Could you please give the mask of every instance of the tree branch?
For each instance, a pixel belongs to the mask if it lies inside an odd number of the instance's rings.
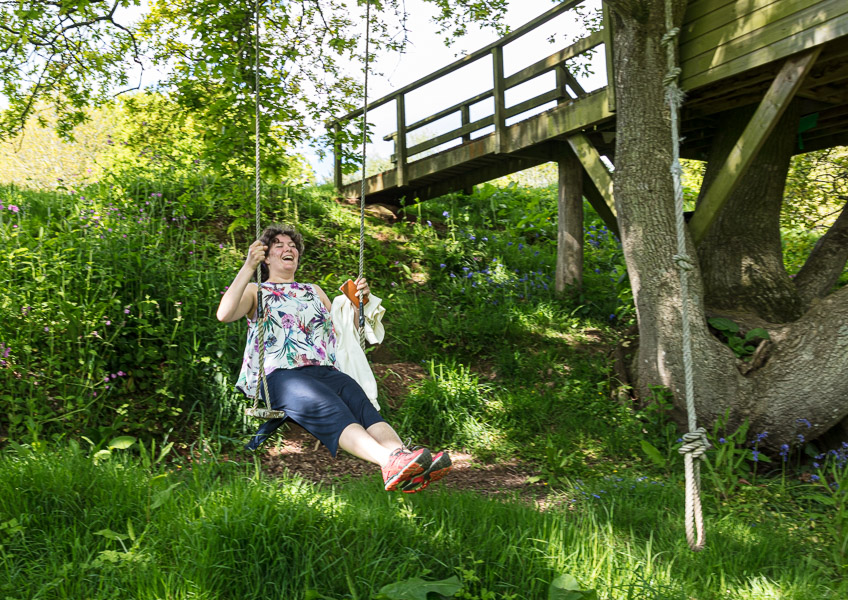
[[[804,265],[795,278],[795,284],[799,294],[807,307],[815,299],[822,298],[828,294],[842,273],[848,260],[848,203],[846,203],[836,221],[825,234],[820,238],[811,252]]]

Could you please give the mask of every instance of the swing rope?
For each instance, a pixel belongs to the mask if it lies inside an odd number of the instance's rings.
[[[286,414],[281,410],[275,410],[271,407],[264,362],[265,348],[264,332],[266,319],[262,298],[261,264],[256,267],[257,293],[257,327],[259,371],[259,377],[264,397],[265,408],[259,408],[260,387],[258,384],[254,396],[253,407],[245,410],[246,415],[267,419],[278,418],[285,418]],[[259,24],[260,14],[260,0],[256,0],[255,5],[255,121],[255,223],[256,240],[260,238],[261,234],[260,214],[261,210],[260,141],[260,76],[259,72],[260,62]]]
[[[265,408],[259,408],[260,386],[255,390],[253,406],[245,410],[246,415],[265,419],[286,418],[285,411],[271,409],[270,400],[264,363],[265,347],[264,334],[266,315],[263,305],[261,283],[261,265],[257,265],[256,278],[258,287],[257,296],[257,330],[259,373],[261,388],[264,393]],[[365,30],[364,101],[362,124],[362,161],[360,209],[359,258],[358,279],[364,276],[365,212],[365,180],[366,158],[369,60],[370,47],[370,2],[366,1]],[[254,92],[255,108],[255,226],[256,240],[261,237],[261,226],[260,127],[260,0],[255,0],[255,88]],[[359,301],[359,344],[364,350],[365,344],[365,331],[364,304],[361,295]]]
[[[360,220],[358,280],[364,276],[365,223],[365,196],[367,125],[368,103],[368,87],[370,40],[370,1],[366,0],[365,27],[365,52],[364,75],[364,101],[362,121],[361,175],[360,198]],[[364,304],[361,295],[359,301],[359,341],[361,349],[365,350],[365,329]]]
[[[709,447],[705,429],[697,427],[696,412],[694,397],[692,346],[689,317],[688,275],[695,265],[686,250],[682,179],[682,170],[680,159],[679,113],[685,95],[678,85],[678,80],[681,70],[676,63],[676,41],[680,30],[673,25],[671,0],[665,0],[666,33],[661,40],[666,49],[668,70],[664,81],[670,112],[672,139],[672,156],[671,173],[673,178],[676,220],[677,253],[673,258],[678,268],[680,281],[685,393],[689,431],[683,435],[683,444],[679,450],[684,457],[685,483],[685,527],[687,542],[692,551],[699,551],[704,548],[705,538],[700,493],[700,463],[694,459],[704,459],[705,452]]]

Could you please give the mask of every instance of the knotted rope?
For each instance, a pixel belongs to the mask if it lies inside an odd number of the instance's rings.
[[[264,362],[265,347],[264,332],[266,317],[262,299],[261,263],[256,267],[257,293],[257,331],[259,370],[259,379],[264,393],[265,409],[259,408],[260,387],[258,384],[254,394],[254,401],[252,409],[246,409],[246,415],[265,418],[285,418],[285,411],[274,411],[271,407]],[[255,225],[256,239],[260,239],[261,233],[260,215],[261,209],[260,144],[260,55],[259,32],[260,0],[256,0],[255,5],[255,127]]]
[[[684,442],[679,451],[684,457],[685,481],[685,526],[687,541],[693,552],[703,549],[705,541],[700,493],[700,463],[694,459],[702,459],[709,446],[705,429],[697,427],[694,397],[692,346],[689,319],[689,303],[688,280],[689,273],[694,267],[694,261],[687,255],[686,247],[682,179],[682,168],[680,162],[679,112],[685,95],[678,85],[678,80],[681,70],[676,63],[676,43],[680,29],[673,26],[672,7],[671,0],[665,0],[665,18],[667,31],[661,41],[666,48],[668,69],[664,81],[670,112],[672,140],[672,158],[671,171],[674,189],[676,220],[677,253],[673,258],[678,268],[680,282],[685,392],[689,432],[682,437]]]
[[[360,200],[360,223],[358,280],[364,277],[365,224],[365,195],[367,124],[368,102],[368,86],[370,42],[370,1],[366,0],[365,27],[365,41],[364,86],[364,103],[362,119],[361,179]],[[364,350],[366,345],[364,307],[362,296],[359,296],[359,340],[360,346]]]

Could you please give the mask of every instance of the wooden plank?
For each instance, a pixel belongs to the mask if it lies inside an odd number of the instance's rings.
[[[369,110],[383,105],[393,100],[397,94],[406,94],[412,91],[490,55],[492,50],[496,47],[501,47],[530,32],[547,22],[580,4],[586,0],[567,0],[558,4],[551,9],[496,41],[400,89],[375,101],[368,104]],[[337,120],[343,123],[347,122],[362,114],[361,108],[345,115]]]
[[[818,46],[834,39],[848,35],[848,17],[842,15],[813,29],[806,30],[800,34],[779,41],[757,51],[746,54],[707,70],[696,73],[684,67],[681,87],[685,90],[690,90],[729,77],[740,74],[749,69],[790,56],[802,49]]]
[[[506,118],[512,117],[536,108],[550,102],[556,101],[563,97],[563,92],[555,89],[529,99],[511,107],[506,110]]]
[[[506,117],[505,94],[506,87],[505,84],[503,58],[503,46],[495,46],[492,50],[494,93],[495,152],[499,153],[507,151],[507,140],[505,136],[505,123]]]
[[[738,0],[697,18],[690,18],[688,10],[684,18],[684,22],[681,28],[681,36],[690,41],[694,40],[704,35],[731,24],[735,21],[742,21],[755,11],[768,8],[774,8],[772,5],[778,2],[798,2],[799,0]],[[818,0],[800,0],[806,5]]]
[[[408,149],[409,156],[413,156],[421,153],[446,143],[455,139],[460,138],[494,124],[493,116],[488,116],[430,139],[415,145]]]
[[[614,37],[613,21],[611,11],[606,2],[602,2],[602,19],[604,39],[604,46],[606,66],[606,71],[608,95],[608,111],[615,111],[616,100],[615,96],[614,73],[614,45],[613,41]]]
[[[407,149],[407,129],[405,123],[406,116],[405,109],[405,96],[399,93],[396,100],[396,110],[397,128],[398,134],[396,138],[396,173],[397,185],[402,186],[407,185],[407,164],[408,160]]]
[[[616,215],[613,194],[613,178],[602,161],[597,150],[587,137],[582,132],[568,136],[567,141],[594,183],[612,214]]]
[[[608,229],[618,237],[620,238],[620,234],[616,217],[612,210],[608,206],[604,197],[599,191],[590,177],[583,177],[583,195],[603,221]]]
[[[843,0],[825,0],[814,8],[806,10],[771,24],[767,27],[745,35],[692,58],[681,57],[683,73],[683,87],[690,90],[693,85],[692,80],[703,81],[708,79],[702,75],[710,71],[709,81],[736,74],[750,68],[776,60],[844,35],[848,25],[848,3]],[[734,66],[731,70],[724,66],[734,62]]]
[[[810,0],[783,0],[779,2],[767,4],[748,14],[740,15],[722,26],[705,33],[695,32],[688,36],[681,37],[680,50],[680,61],[684,62],[705,53],[712,55],[714,50],[725,47],[730,47],[737,41],[748,46],[759,41],[761,33],[767,35],[766,29],[789,26],[789,35],[798,31],[797,26],[807,17],[809,26],[815,26],[816,20],[808,17],[821,14],[819,6],[809,7]],[[729,15],[733,11],[726,11]]]
[[[567,147],[558,161],[558,208],[557,231],[557,249],[555,273],[555,291],[561,294],[570,286],[582,287],[583,277],[583,252],[584,246],[583,223],[583,168],[579,159]]]
[[[688,224],[695,243],[699,244],[731,194],[738,184],[798,89],[820,53],[821,48],[816,48],[798,56],[788,59],[721,167],[712,184],[706,191],[693,217]]]
[[[588,51],[604,42],[604,37],[602,31],[591,32],[589,36],[582,38],[573,44],[513,74],[506,78],[506,88],[508,89],[554,69],[567,60]]]
[[[728,5],[734,4],[744,0],[693,0],[687,4],[684,17],[683,27],[689,22],[703,17],[712,12],[719,11]],[[757,2],[757,0],[747,0],[751,2]]]
[[[475,96],[457,103],[439,112],[415,122],[408,126],[408,131],[412,131],[428,125],[440,119],[460,111],[464,108],[487,99],[493,96],[494,90],[488,90]],[[386,138],[391,139],[391,133]]]

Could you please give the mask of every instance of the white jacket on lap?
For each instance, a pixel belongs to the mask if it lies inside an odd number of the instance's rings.
[[[331,315],[336,337],[336,366],[339,370],[352,377],[362,388],[376,409],[381,410],[377,398],[377,383],[364,352],[360,346],[358,323],[354,323],[354,304],[343,294],[336,297],[332,303]],[[364,307],[365,324],[364,331],[366,340],[372,344],[383,342],[385,332],[382,321],[385,309],[382,305],[382,300],[371,293]]]

